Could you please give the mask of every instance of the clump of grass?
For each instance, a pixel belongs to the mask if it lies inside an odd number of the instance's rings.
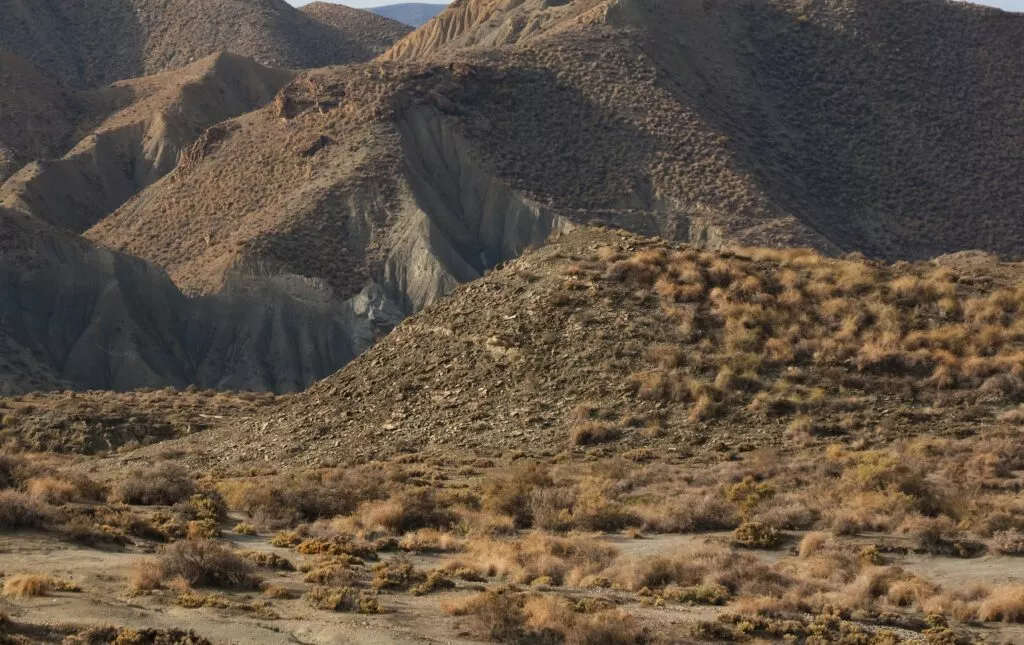
[[[240,552],[239,555],[259,567],[281,571],[295,571],[295,566],[291,561],[273,552],[253,551]]]
[[[1024,585],[1009,585],[994,589],[989,596],[982,601],[978,609],[978,619],[987,622],[1000,621],[1010,623],[1024,623]]]
[[[732,540],[734,544],[749,548],[755,548],[768,549],[773,548],[778,545],[781,539],[780,533],[775,527],[758,522],[752,521],[745,522],[735,529],[732,535]]]
[[[339,612],[349,612],[365,614],[377,614],[382,612],[379,602],[375,597],[368,595],[361,591],[348,587],[327,587],[319,586],[313,588],[304,595],[304,599],[312,606],[318,609]]]
[[[43,528],[51,519],[52,513],[46,504],[27,494],[12,490],[0,490],[0,530],[14,530],[26,528]]]
[[[990,541],[991,548],[996,552],[1005,555],[1019,556],[1024,555],[1024,532],[1017,530],[1007,530],[995,533]]]
[[[7,597],[20,597],[18,598],[44,596],[53,589],[53,584],[50,577],[42,574],[17,574],[5,579],[3,587],[3,595]]]
[[[510,643],[555,641],[573,644],[599,643],[609,645],[635,645],[648,641],[648,635],[632,616],[616,610],[606,610],[591,614],[578,611],[565,599],[539,594],[527,595],[505,590],[483,592],[467,600],[448,604],[443,607],[448,614],[470,618],[475,632],[482,636],[499,642]]]

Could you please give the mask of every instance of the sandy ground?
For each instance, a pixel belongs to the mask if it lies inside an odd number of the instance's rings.
[[[69,544],[44,534],[20,533],[0,536],[0,571],[6,576],[22,572],[39,572],[74,580],[84,590],[80,593],[53,593],[43,598],[0,599],[0,609],[19,622],[40,625],[108,625],[191,629],[216,643],[259,644],[299,643],[313,645],[343,644],[400,645],[430,643],[470,644],[480,642],[468,637],[458,618],[446,616],[440,606],[446,600],[473,592],[472,584],[455,591],[418,597],[407,594],[381,594],[380,601],[387,614],[368,616],[314,610],[301,599],[271,601],[279,620],[264,620],[242,610],[188,609],[170,603],[167,596],[130,596],[125,584],[132,564],[147,553],[133,547],[126,551],[103,551]],[[969,560],[909,555],[895,556],[897,564],[952,589],[978,579],[993,584],[1024,581],[1024,559],[989,556]],[[624,555],[634,557],[659,554],[726,538],[726,533],[691,536],[657,536],[638,539],[616,536],[604,538],[618,546]],[[701,619],[713,619],[721,608],[674,606],[655,608],[633,603],[625,607],[644,622],[670,628],[674,624]],[[240,548],[275,552],[298,563],[302,556],[270,545],[265,537],[228,536]],[[994,643],[1024,643],[1024,627],[998,625],[986,629]],[[299,594],[306,587],[299,572],[261,572],[268,581],[285,586]],[[439,565],[444,556],[418,555],[411,558],[416,566],[425,569]],[[264,600],[259,592],[223,594],[236,602]],[[767,561],[777,560],[789,554],[784,550],[758,553]]]

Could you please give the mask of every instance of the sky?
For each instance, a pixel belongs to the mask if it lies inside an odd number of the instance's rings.
[[[341,3],[349,6],[361,8],[393,4],[408,1],[422,1],[420,0],[346,0]],[[1024,0],[987,0],[979,4],[985,4],[1011,11],[1020,11],[1024,12]],[[307,4],[309,0],[289,0],[290,3],[297,6]],[[421,0],[430,3],[444,4],[444,0]]]

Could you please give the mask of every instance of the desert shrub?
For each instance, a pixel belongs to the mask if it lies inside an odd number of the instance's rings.
[[[288,588],[281,585],[265,583],[260,586],[264,596],[268,598],[285,600],[294,598],[294,594]]]
[[[398,541],[398,548],[405,551],[421,553],[426,552],[451,552],[461,550],[463,546],[462,541],[450,533],[440,531],[434,528],[423,528],[405,535]]]
[[[278,528],[352,513],[362,502],[377,499],[386,494],[387,486],[384,473],[378,468],[367,467],[359,469],[331,469],[293,474],[272,480],[222,482],[220,489],[231,509],[248,515],[256,525],[268,528]]]
[[[501,590],[497,591],[486,591],[465,601],[445,605],[444,610],[451,615],[470,617],[477,632],[486,637],[496,641],[514,643],[523,639],[525,630],[524,626],[526,618],[523,609],[526,600],[521,594]]]
[[[375,589],[407,590],[411,586],[423,582],[425,578],[424,574],[416,569],[411,562],[403,558],[395,558],[386,562],[382,562],[374,566],[374,575],[370,585]]]
[[[160,462],[148,469],[132,471],[126,478],[114,486],[110,494],[110,502],[143,505],[172,505],[187,499],[197,491],[194,481],[184,468],[171,462]]]
[[[436,569],[427,572],[425,579],[420,583],[410,588],[410,592],[415,595],[423,595],[437,591],[447,590],[455,588],[455,582],[442,571]]]
[[[432,489],[415,489],[400,492],[383,501],[366,503],[359,508],[356,515],[359,524],[372,530],[381,530],[392,535],[398,535],[426,528],[444,529],[450,527],[457,519],[446,503],[442,502]]]
[[[775,527],[758,522],[750,521],[745,522],[735,529],[732,535],[732,540],[734,544],[745,547],[752,548],[773,548],[779,544],[781,537],[779,532]]]
[[[356,584],[358,576],[355,571],[352,570],[348,564],[340,563],[330,563],[310,569],[303,577],[304,582],[323,586],[342,587],[352,586]]]
[[[350,587],[315,587],[304,595],[304,599],[312,606],[318,609],[340,612],[352,612],[364,614],[373,614],[382,613],[378,600],[374,597]]]
[[[615,424],[606,422],[594,421],[586,421],[572,426],[570,433],[570,440],[573,445],[578,446],[583,446],[599,444],[615,440],[619,435],[619,429]]]
[[[249,523],[245,522],[240,522],[234,526],[232,530],[237,534],[242,535],[252,536],[258,533],[256,527]]]
[[[501,576],[517,583],[531,583],[539,578],[547,579],[546,584],[557,586],[567,581],[574,584],[600,572],[616,558],[618,552],[615,547],[599,540],[577,537],[558,537],[532,532],[516,542],[481,538],[468,540],[465,554],[448,560],[443,569],[463,579],[469,579],[460,571],[467,570],[475,572],[481,576]]]
[[[249,551],[239,553],[239,555],[259,567],[281,571],[295,571],[295,566],[291,561],[273,552]]]
[[[985,622],[1000,621],[1010,623],[1024,623],[1024,585],[1012,585],[995,588],[991,593],[981,604],[978,610],[978,619]]]
[[[991,548],[998,553],[1005,555],[1013,555],[1015,556],[1024,555],[1024,532],[1017,530],[1006,530],[995,533],[990,541]]]
[[[68,636],[62,641],[62,645],[103,645],[107,644],[120,645],[212,645],[211,641],[199,636],[195,632],[175,629],[164,630],[160,629],[145,629],[106,627],[92,627],[76,634]]]
[[[523,464],[514,466],[504,473],[491,475],[485,479],[482,485],[482,505],[485,510],[501,515],[512,516],[518,528],[527,528],[532,525],[533,519],[531,505],[531,495],[535,489],[553,486],[553,482],[545,467],[535,464]]]
[[[946,517],[931,518],[927,517],[911,517],[900,528],[914,540],[915,549],[922,552],[938,555],[950,555],[964,557],[970,555],[981,547],[964,539],[962,533],[953,521]]]
[[[526,595],[503,590],[483,592],[467,601],[446,605],[445,609],[450,614],[470,617],[476,633],[493,640],[508,643],[541,643],[550,642],[571,645],[639,645],[648,641],[648,635],[631,616],[619,611],[602,611],[592,614],[578,612],[565,599],[541,595]]]
[[[316,537],[304,539],[295,546],[297,552],[304,555],[349,556],[366,560],[377,560],[377,549],[375,545],[364,540],[358,539],[348,535],[336,535],[329,537]]]
[[[46,525],[51,519],[51,513],[47,506],[37,499],[27,494],[12,490],[0,490],[0,530],[13,530],[25,528],[40,528]]]
[[[47,594],[53,587],[51,580],[48,576],[40,574],[17,574],[5,579],[3,587],[3,595],[9,597],[28,597],[43,596]]]
[[[210,587],[242,589],[256,588],[259,581],[253,574],[253,566],[249,561],[227,546],[212,540],[201,539],[180,541],[163,547],[156,561],[155,570],[150,562],[143,566],[151,571],[150,576],[155,576],[158,570],[160,581],[180,577],[189,585],[195,587]]]

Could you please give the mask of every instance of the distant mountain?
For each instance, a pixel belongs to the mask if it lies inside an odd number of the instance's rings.
[[[409,26],[401,22],[363,10],[331,2],[313,2],[301,7],[301,11],[316,20],[327,25],[336,30],[349,41],[358,43],[368,51],[376,55],[383,53],[394,43],[412,31]]]
[[[401,3],[399,4],[389,5],[368,9],[374,13],[389,18],[413,27],[421,26],[440,13],[446,8],[447,4],[417,3]]]

